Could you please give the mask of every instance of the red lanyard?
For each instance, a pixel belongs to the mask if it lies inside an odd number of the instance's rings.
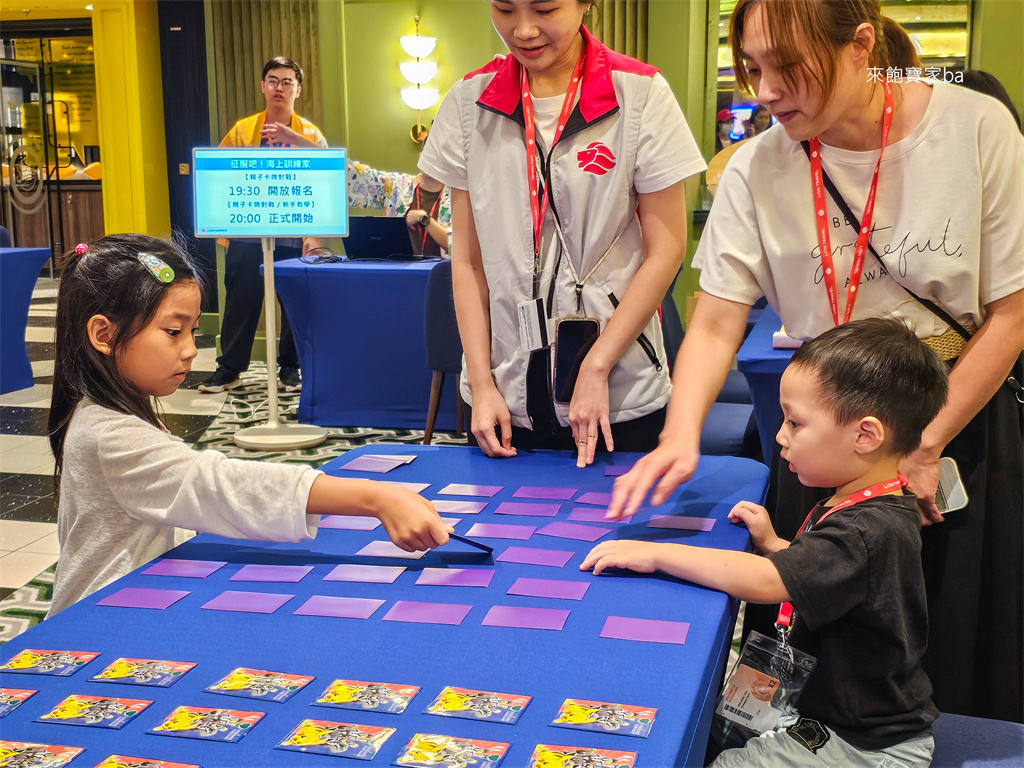
[[[867,487],[848,496],[825,512],[815,523],[820,523],[835,512],[867,499],[888,494],[907,485],[907,479],[899,471],[896,477]],[[787,629],[791,627],[792,616],[794,611],[791,603],[785,602],[781,604],[776,624]],[[813,527],[809,525],[811,516],[815,510],[811,509],[797,533],[797,536]]]
[[[524,119],[528,178],[534,235],[535,276],[540,270],[540,248],[541,232],[549,200],[549,187],[545,186],[542,200],[539,199],[539,190],[535,141],[536,133],[529,85],[525,68],[523,68],[521,81],[522,89],[522,102]],[[583,70],[585,51],[585,47],[574,69],[563,103],[552,142],[552,148],[557,144],[572,111]]]
[[[881,158],[887,143],[893,112],[893,95],[890,83],[884,79],[882,83],[885,92],[880,155],[876,164],[858,235],[849,281],[846,304],[842,323],[850,320],[863,267],[870,232]],[[816,220],[821,257],[824,270],[824,278],[834,325],[840,325],[838,306],[837,288],[830,242],[828,217],[819,142],[816,137],[810,140],[810,156]]]
[[[429,221],[427,226],[422,227],[423,231],[421,239],[421,254],[425,253],[425,249],[428,235],[429,225]],[[428,214],[429,218],[433,219],[437,207],[440,200],[443,191],[439,192]],[[415,204],[417,209],[422,210],[420,203],[420,184],[415,184]]]

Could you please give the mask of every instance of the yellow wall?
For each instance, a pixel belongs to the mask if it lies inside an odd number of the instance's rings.
[[[970,68],[984,70],[995,76],[1006,89],[1019,114],[1024,113],[1024,2],[1020,0],[975,0],[972,17],[970,60]]]

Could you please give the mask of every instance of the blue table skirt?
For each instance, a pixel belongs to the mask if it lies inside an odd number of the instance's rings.
[[[737,355],[737,367],[747,378],[762,446],[762,454],[768,464],[775,441],[775,437],[780,425],[781,409],[779,403],[781,377],[793,354],[794,349],[773,349],[773,334],[781,328],[781,321],[771,306],[765,307],[761,316],[742,345]]]
[[[431,372],[427,369],[424,334],[424,303],[427,278],[436,261],[398,263],[386,262],[359,262],[306,264],[297,259],[275,262],[276,290],[286,308],[293,329],[303,377],[298,416],[300,422],[326,426],[360,426],[415,429],[424,429],[431,385]],[[455,427],[455,396],[458,374],[447,374],[436,428],[449,430]]]
[[[52,253],[48,248],[0,248],[0,341],[0,395],[33,386],[34,380],[25,344],[25,329],[33,290],[42,268]]]
[[[386,538],[381,527],[373,532],[321,529],[315,539],[297,544],[265,544],[201,535],[167,554],[171,557],[229,562],[206,579],[153,576],[134,572],[2,646],[0,657],[4,663],[24,648],[89,651],[103,654],[70,678],[2,673],[0,686],[41,690],[2,721],[4,739],[86,747],[74,766],[92,766],[112,753],[197,764],[210,768],[358,765],[334,758],[272,749],[302,720],[307,718],[395,727],[397,731],[368,765],[389,765],[415,732],[439,733],[511,743],[502,766],[521,768],[539,743],[638,751],[640,768],[702,764],[712,712],[730,642],[736,603],[723,594],[665,577],[629,574],[594,577],[577,569],[591,543],[534,535],[529,541],[487,540],[498,554],[513,545],[575,552],[564,568],[501,563],[455,542],[418,560],[380,560],[353,556],[367,542]],[[609,491],[613,483],[600,464],[578,471],[570,453],[537,452],[506,460],[489,460],[474,448],[374,446],[357,449],[324,466],[329,474],[432,483],[423,495],[433,500],[448,481],[505,486],[480,515],[463,515],[455,530],[464,534],[475,521],[542,526],[552,518],[494,516],[493,510],[523,485],[572,487],[584,491]],[[768,470],[757,462],[729,457],[703,457],[698,473],[655,512],[715,518],[713,530],[705,533],[647,529],[648,508],[607,536],[671,541],[741,550],[750,546],[746,529],[728,524],[726,514],[739,499],[763,500]],[[236,745],[145,734],[180,704],[266,712],[266,716]],[[549,727],[565,697],[659,708],[648,739]],[[420,714],[445,684],[534,697],[516,725],[445,718]],[[31,722],[71,693],[153,699],[154,703],[121,731]],[[417,685],[422,689],[404,714],[396,715],[309,706],[332,681],[338,678]],[[315,676],[316,680],[285,704],[204,693],[205,689],[237,666]],[[120,656],[199,663],[169,689],[88,682],[90,678]],[[683,646],[599,638],[609,615],[690,623]],[[562,631],[485,627],[480,623],[492,604],[567,609],[571,612]],[[380,620],[398,599],[473,605],[461,626],[400,623]],[[385,599],[385,604],[367,620],[296,616],[292,613],[313,594]],[[201,610],[203,604],[226,589],[294,595],[283,607],[268,615]],[[186,590],[192,593],[165,610],[100,607],[95,602],[125,587]],[[419,569],[446,566],[495,568],[489,588],[415,586]],[[585,581],[590,587],[581,601],[505,595],[516,577]],[[321,581],[336,564],[355,562],[407,566],[393,585]],[[312,565],[314,570],[298,583],[247,583],[227,580],[246,563]],[[383,475],[339,471],[338,466],[364,453],[416,453],[414,462]],[[638,455],[615,454],[609,461],[631,464]],[[564,520],[576,504],[564,501],[557,520]]]

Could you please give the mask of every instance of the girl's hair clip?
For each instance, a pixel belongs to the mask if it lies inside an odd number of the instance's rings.
[[[158,257],[153,254],[145,252],[138,252],[137,257],[141,264],[159,281],[166,284],[173,282],[175,278],[175,274],[172,268],[168,264]]]
[[[83,255],[87,252],[89,247],[87,243],[80,243],[74,247],[74,253],[77,255]]]

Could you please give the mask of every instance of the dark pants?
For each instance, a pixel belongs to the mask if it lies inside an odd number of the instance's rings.
[[[217,360],[218,364],[237,374],[245,371],[249,366],[255,334],[264,302],[264,282],[260,270],[263,258],[261,244],[232,240],[228,248],[225,259],[225,285],[226,291],[223,322],[221,332],[221,355]],[[288,317],[282,304],[280,336],[277,361],[280,366],[298,367],[298,357]],[[274,261],[300,257],[301,252],[299,248],[278,246],[274,253]]]

